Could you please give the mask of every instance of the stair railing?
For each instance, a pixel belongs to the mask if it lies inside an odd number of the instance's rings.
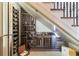
[[[63,18],[68,19],[73,19],[73,23],[72,26],[77,27],[75,26],[79,26],[78,21],[78,2],[53,2],[54,6],[53,4],[54,7],[50,10],[63,10],[63,16],[60,18],[63,19],[61,18],[65,19]]]

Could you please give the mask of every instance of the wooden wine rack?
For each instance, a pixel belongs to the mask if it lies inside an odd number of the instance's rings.
[[[24,11],[26,10],[21,9],[21,44],[25,44],[25,40],[27,40],[27,33],[29,33],[29,36],[32,32],[36,32],[36,19],[32,16],[26,12]]]

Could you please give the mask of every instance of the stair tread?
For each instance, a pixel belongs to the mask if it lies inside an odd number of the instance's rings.
[[[72,25],[73,27],[76,26],[75,27],[79,26],[79,25]]]
[[[63,11],[65,9],[49,9],[52,11]]]
[[[77,17],[61,17],[61,19],[75,19]]]

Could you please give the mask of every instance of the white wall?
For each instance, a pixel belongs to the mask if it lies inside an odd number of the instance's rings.
[[[36,22],[36,31],[39,32],[52,32],[52,31],[39,21],[37,19]]]

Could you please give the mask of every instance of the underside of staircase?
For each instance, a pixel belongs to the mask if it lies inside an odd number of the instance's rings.
[[[58,2],[56,4],[55,2],[46,4],[47,3],[33,3],[29,2],[31,3],[17,3],[22,7],[30,14],[36,18],[41,19],[39,21],[43,22],[41,21],[45,22],[44,21],[51,25],[52,26],[53,26],[53,24],[57,26],[58,30],[63,33],[64,36],[68,38],[64,40],[67,40],[69,42],[69,46],[76,49],[78,51],[79,51],[79,47],[78,49],[79,43],[78,44],[79,39],[78,41],[79,37],[79,34],[78,36],[79,32],[76,31],[79,29],[77,21],[78,21],[78,15],[77,11],[78,13],[78,9],[77,6],[78,8],[78,3],[74,3],[72,3],[74,5],[75,4],[76,7],[76,12],[77,10],[76,14],[76,18],[73,13],[73,17],[70,16],[72,15],[67,13],[68,10],[65,10],[65,11],[64,12],[63,8],[65,9],[65,6],[63,6],[61,5],[64,4],[66,5],[67,8],[68,7],[68,8],[67,9],[69,8],[68,6],[68,3],[69,2],[64,3],[60,2],[63,4],[60,4]],[[55,5],[59,6],[60,5],[62,6],[61,8],[60,6],[61,10],[60,8],[59,10],[59,7],[57,7],[55,8]],[[70,7],[71,8],[71,6],[70,5],[72,4],[70,2],[69,5]],[[51,8],[51,6],[54,6],[54,9]],[[76,19],[74,24],[73,21],[74,23],[73,19]],[[52,27],[50,28],[52,31]],[[68,14],[63,13],[65,12]],[[73,7],[74,9],[75,7],[73,6]],[[71,12],[71,10],[70,8],[70,12]],[[56,8],[57,8],[58,8],[57,10]]]

